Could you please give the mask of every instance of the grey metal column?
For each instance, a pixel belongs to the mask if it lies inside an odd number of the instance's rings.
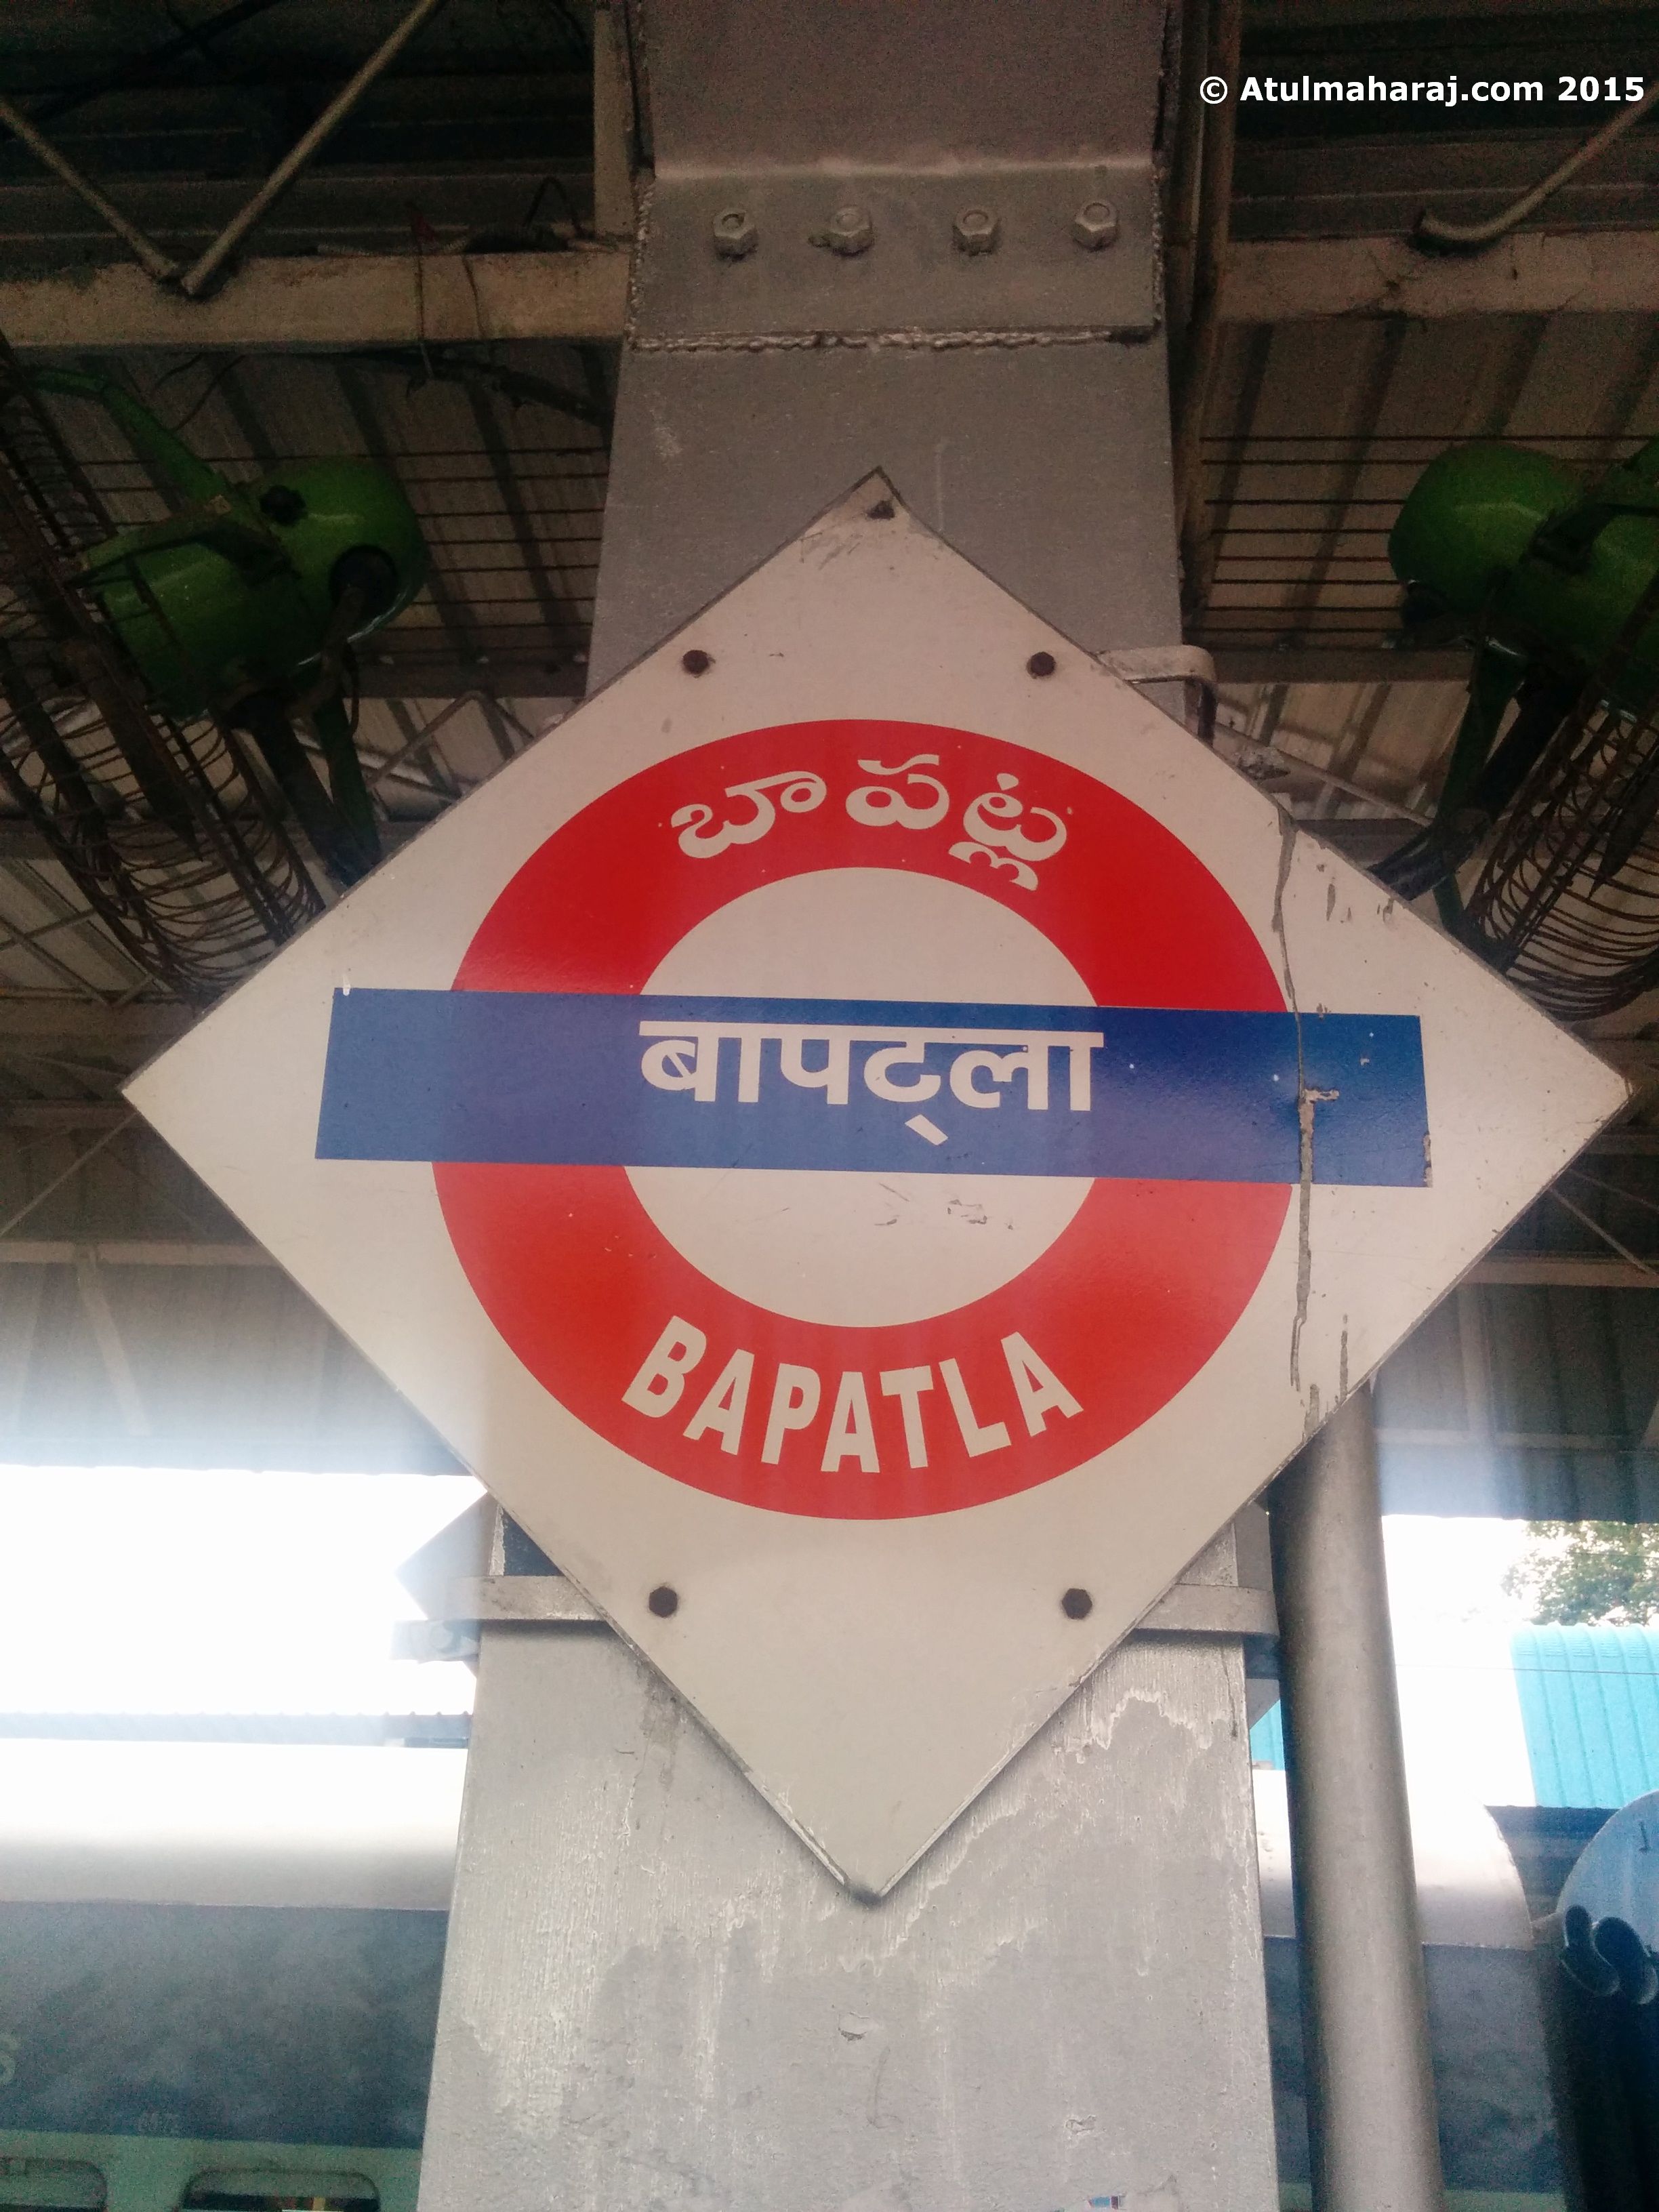
[[[622,370],[592,647],[593,680],[611,677],[791,538],[872,468],[884,469],[913,510],[1015,594],[1090,649],[1170,645],[1180,640],[1167,376],[1156,252],[1152,150],[1165,23],[1158,0],[1047,0],[1040,9],[989,0],[641,0],[654,170]],[[964,251],[957,228],[974,210],[994,224],[991,251]],[[843,212],[862,216],[866,232],[831,243]],[[738,216],[748,224],[736,254],[717,227]]]
[[[1236,1640],[1151,1638],[1121,1649],[887,1898],[872,1906],[840,1889],[664,1686],[613,1637],[525,1626],[486,1629],[428,2122],[421,2212],[1037,2212],[1114,2195],[1138,2212],[1276,2212],[1277,2195],[1243,1658]],[[1164,23],[1145,0],[647,0],[643,10],[655,177],[621,380],[592,654],[600,682],[653,645],[878,466],[927,521],[1050,620],[1095,649],[1168,645],[1179,638],[1164,353],[1157,314],[1150,158]],[[872,240],[854,253],[823,241],[847,208],[869,215]],[[994,250],[964,250],[956,218],[975,207],[997,218]],[[1236,1578],[1231,1533],[1194,1571],[1212,1584]],[[1104,198],[1117,211],[1110,245],[1078,216]]]
[[[1278,1482],[1272,1495],[1272,1528],[1288,1759],[1294,1888],[1298,1932],[1315,2212],[1439,2212],[1444,2203],[1430,2056],[1412,1842],[1388,1605],[1371,1395],[1368,1388],[1352,1395]]]
[[[1139,1635],[1120,1648],[892,1893],[874,1907],[847,1895],[664,1685],[605,1629],[486,1625],[422,2167],[421,2212],[1048,2212],[1115,2195],[1133,2212],[1278,2212],[1241,1651],[1224,1627],[1237,1603],[1231,1532],[1194,1568],[1159,1616],[1214,1620],[1219,1632]]]

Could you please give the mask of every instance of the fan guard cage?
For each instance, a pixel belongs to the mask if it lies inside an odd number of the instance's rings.
[[[1598,675],[1569,713],[1500,824],[1465,909],[1463,929],[1468,942],[1547,1011],[1565,1020],[1580,1021],[1612,1012],[1659,983],[1659,823],[1650,819],[1626,860],[1603,880],[1602,870],[1610,842],[1637,809],[1653,812],[1659,798],[1659,721],[1653,711],[1634,712],[1609,702],[1606,678]]]
[[[48,848],[132,961],[147,975],[189,999],[210,999],[248,974],[324,903],[273,801],[233,732],[209,715],[182,720],[159,709],[86,586],[80,556],[118,531],[3,342],[0,342],[0,787],[41,832]]]

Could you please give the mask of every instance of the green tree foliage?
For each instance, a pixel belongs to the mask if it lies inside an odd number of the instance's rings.
[[[1504,1579],[1505,1592],[1527,1602],[1532,1620],[1547,1625],[1643,1625],[1659,1618],[1659,1525],[1613,1522],[1535,1522],[1528,1524],[1529,1547]]]

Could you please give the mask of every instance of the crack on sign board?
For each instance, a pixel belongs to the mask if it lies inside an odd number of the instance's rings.
[[[1298,1129],[1298,1243],[1297,1301],[1291,1344],[1291,1377],[1293,1387],[1300,1389],[1300,1341],[1310,1304],[1311,1273],[1310,1217],[1313,1180],[1316,1112],[1318,1103],[1336,1101],[1341,1094],[1338,1091],[1309,1086],[1304,1078],[1300,1018],[1297,1024],[1297,1106]]]
[[[1284,912],[1285,894],[1295,854],[1298,827],[1290,814],[1280,812],[1280,849],[1271,924],[1279,949],[1283,989],[1295,1024],[1298,1152],[1297,1286],[1289,1354],[1291,1387],[1301,1392],[1301,1345],[1310,1300],[1312,1264],[1311,1213],[1316,1106],[1321,1103],[1335,1102],[1340,1091],[1314,1087],[1307,1080],[1301,1013],[1292,975]],[[1319,1425],[1320,1394],[1316,1386],[1309,1386],[1304,1436],[1311,1436]]]
[[[1304,1443],[1310,1442],[1318,1431],[1322,1418],[1321,1393],[1317,1383],[1311,1383],[1309,1388],[1304,1413],[1303,1439]]]

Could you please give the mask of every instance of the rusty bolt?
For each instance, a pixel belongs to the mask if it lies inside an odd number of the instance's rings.
[[[671,1617],[678,1611],[679,1601],[678,1592],[671,1586],[664,1584],[656,1587],[649,1594],[647,1600],[648,1609],[655,1617],[665,1619]]]
[[[1046,651],[1039,651],[1030,657],[1026,665],[1028,673],[1035,678],[1047,678],[1055,672],[1057,664],[1053,654]]]
[[[1081,206],[1073,218],[1072,231],[1074,242],[1085,249],[1096,250],[1114,245],[1119,235],[1119,217],[1114,204],[1103,198],[1091,200]]]
[[[1086,1618],[1092,1610],[1093,1601],[1091,1593],[1081,1588],[1074,1587],[1065,1590],[1060,1600],[1061,1609],[1068,1619],[1081,1620]]]
[[[715,252],[722,258],[737,261],[752,253],[757,246],[758,234],[756,224],[748,211],[739,207],[723,210],[714,217],[713,239]]]
[[[987,208],[976,206],[963,210],[956,216],[952,226],[955,247],[964,253],[979,254],[993,252],[999,244],[1000,234],[1000,220],[995,212]]]
[[[690,648],[682,654],[681,664],[686,673],[698,678],[706,673],[712,665],[713,657],[705,650],[699,648]]]
[[[867,251],[873,240],[873,228],[868,212],[860,207],[850,205],[836,210],[826,228],[811,234],[811,242],[844,257],[855,257]]]

